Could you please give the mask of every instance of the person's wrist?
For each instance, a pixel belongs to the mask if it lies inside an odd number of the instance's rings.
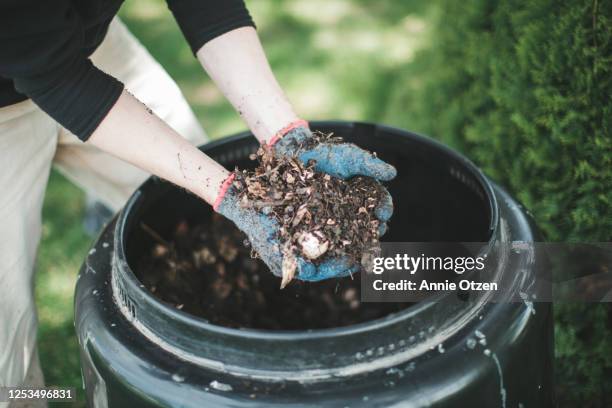
[[[228,176],[223,182],[220,187],[216,198],[213,204],[213,209],[217,212],[221,212],[220,208],[224,200],[227,196],[234,180],[236,175],[233,171]]]
[[[270,148],[274,147],[279,141],[289,134],[294,133],[299,129],[303,129],[305,131],[310,131],[308,122],[303,119],[298,119],[288,124],[279,130],[267,140],[266,145]]]

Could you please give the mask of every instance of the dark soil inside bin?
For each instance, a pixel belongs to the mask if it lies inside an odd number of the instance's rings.
[[[250,328],[280,330],[299,330],[329,328],[350,325],[386,316],[409,306],[409,303],[361,303],[359,274],[339,279],[334,279],[313,283],[294,280],[285,289],[280,290],[280,278],[274,276],[260,260],[252,258],[245,235],[229,221],[214,213],[210,221],[199,225],[181,221],[175,226],[171,239],[163,238],[145,224],[140,225],[156,242],[147,254],[142,256],[137,267],[137,275],[149,291],[162,301],[176,308],[205,319],[211,323],[234,328]]]

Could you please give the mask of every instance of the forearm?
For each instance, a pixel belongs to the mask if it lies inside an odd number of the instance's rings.
[[[218,194],[221,185],[230,172],[200,151],[179,135],[148,108],[125,90],[116,103],[94,132],[87,142],[146,171],[156,175],[190,191],[212,205]]]
[[[251,27],[243,27],[228,32],[208,42],[197,51],[197,56],[203,67],[246,122],[248,126],[260,142],[264,143],[282,128],[298,119],[292,107],[273,74],[263,50],[255,29]]]

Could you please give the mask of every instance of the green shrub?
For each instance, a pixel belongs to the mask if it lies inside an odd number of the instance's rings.
[[[612,237],[612,43],[612,3],[605,4],[576,2],[572,4],[546,0],[528,2],[502,1],[445,2],[441,5],[431,45],[417,56],[414,63],[398,79],[402,84],[391,98],[387,114],[397,124],[438,138],[462,150],[496,180],[508,188],[530,209],[549,240],[606,241]]]
[[[612,1],[562,2],[549,0],[525,1],[506,0],[494,2],[481,0],[468,2],[441,2],[429,46],[417,55],[414,62],[396,76],[398,83],[389,101],[385,119],[401,126],[428,134],[454,146],[468,155],[491,177],[509,189],[533,214],[548,241],[609,241],[612,237]],[[612,308],[602,305],[555,304],[556,361],[557,393],[562,406],[610,406],[612,399]]]

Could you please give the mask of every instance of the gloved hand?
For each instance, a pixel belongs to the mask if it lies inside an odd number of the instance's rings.
[[[296,157],[305,165],[311,160],[316,161],[315,170],[343,179],[347,179],[356,176],[364,176],[371,177],[379,181],[388,181],[393,179],[397,173],[396,169],[391,165],[383,161],[352,143],[314,143],[313,135],[308,126],[308,122],[299,119],[282,130],[270,140],[269,144],[277,154]],[[393,204],[392,199],[387,189],[384,189],[385,195],[376,209],[375,214],[380,221],[379,236],[383,236],[387,229],[386,222],[391,218],[393,211]]]
[[[379,159],[372,154],[351,143],[312,143],[313,137],[306,121],[299,120],[282,130],[270,140],[269,145],[273,147],[277,154],[297,157],[305,164],[310,160],[316,160],[316,170],[342,179],[346,179],[358,175],[371,177],[380,181],[390,181],[396,176],[396,169],[391,165]]]
[[[316,161],[315,170],[345,179],[355,176],[364,176],[371,177],[379,181],[387,181],[393,179],[396,174],[395,168],[366,151],[350,143],[314,143],[313,136],[305,121],[298,121],[284,129],[270,141],[269,146],[273,146],[275,154],[296,157],[306,165],[311,159]],[[240,206],[239,193],[232,184],[233,173],[225,182],[214,206],[215,210],[235,223],[248,237],[253,248],[274,274],[282,278],[283,262],[283,253],[281,245],[277,238],[279,226],[275,219],[256,208]],[[330,258],[317,265],[302,257],[296,256],[296,277],[301,280],[310,281],[317,281],[334,277],[343,277],[358,271],[359,265],[345,257]],[[386,224],[393,212],[392,198],[385,188],[385,194],[375,210],[375,215],[380,220],[379,235],[382,236],[386,231]]]

